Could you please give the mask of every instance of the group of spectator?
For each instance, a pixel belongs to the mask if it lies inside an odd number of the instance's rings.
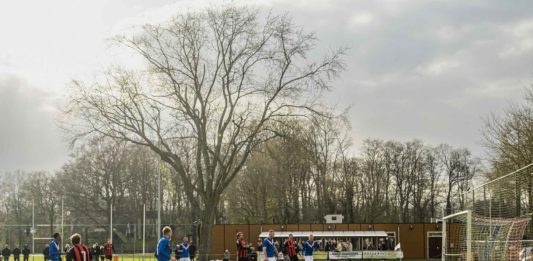
[[[277,257],[277,260],[290,260],[291,256],[295,256],[302,251],[305,245],[304,244],[310,240],[294,240],[291,235],[290,237],[282,241],[279,239],[273,240],[273,245],[277,253],[283,254]],[[263,252],[264,240],[259,237],[255,248],[252,244],[246,245],[243,239],[243,235],[240,231],[237,235],[237,240],[236,244],[237,248],[236,259],[239,261],[257,261],[257,252]],[[325,239],[313,241],[316,243],[316,250],[331,252],[349,252],[354,251],[354,248],[360,249],[361,246],[354,247],[354,243],[349,239]],[[385,238],[380,238],[376,245],[373,239],[366,238],[362,243],[362,250],[379,250],[383,251],[388,250],[394,250],[394,244]],[[223,261],[229,261],[231,256],[230,250],[225,249]]]
[[[382,251],[393,250],[395,249],[395,247],[393,239],[389,238],[390,239],[383,238],[379,238],[379,240],[376,245],[375,243],[374,245],[374,240],[370,239],[365,239],[363,243],[363,250],[378,250]]]
[[[101,261],[108,260],[112,260],[112,257],[114,252],[114,248],[111,240],[110,239],[103,245],[99,245],[98,243],[94,243],[92,247],[90,248],[91,256],[92,256],[94,261],[98,261],[99,258],[100,260]]]
[[[337,240],[327,240],[323,247],[324,251],[328,251],[326,252],[333,251],[340,252],[349,251],[353,251],[353,245],[351,241],[352,240],[346,240],[341,239]]]
[[[12,250],[8,247],[10,246],[6,244],[5,248],[1,250],[1,255],[0,259],[1,261],[3,257],[3,260],[8,261],[10,256],[13,255],[14,259],[14,261],[20,261],[20,257],[22,253],[24,259],[24,261],[28,261],[31,252],[28,247],[29,246],[25,246],[22,250],[17,246]]]
[[[347,239],[331,239],[327,240],[325,239],[316,241],[318,245],[318,250],[328,252],[350,252],[356,250],[379,250],[381,251],[394,250],[395,245],[394,244],[393,239],[381,238],[377,242],[374,242],[374,238],[367,238],[362,242],[362,246],[359,245],[359,241],[357,240],[353,244],[353,240]],[[286,247],[287,243],[290,239],[283,240],[283,243],[278,239],[274,241],[274,245],[278,252],[283,252],[285,255],[287,252]],[[301,249],[305,240],[300,239],[296,241],[297,249]],[[257,250],[262,252],[262,246],[263,244],[261,238],[259,238],[257,244]]]

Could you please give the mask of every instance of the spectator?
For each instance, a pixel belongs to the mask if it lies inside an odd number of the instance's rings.
[[[167,226],[163,228],[163,237],[159,240],[157,245],[156,248],[156,256],[158,261],[170,261],[171,259],[171,255],[172,249],[170,243],[170,241],[172,237],[172,229]]]
[[[49,245],[49,260],[52,261],[60,261],[61,255],[61,247],[60,249],[61,241],[61,237],[59,233],[55,233],[53,236],[54,239],[53,239]]]
[[[262,242],[261,238],[258,238],[257,243],[256,250],[260,252],[264,251],[263,250]]]
[[[66,244],[65,244],[62,255],[63,255],[65,256],[65,260],[66,260],[66,253],[68,253],[70,251],[71,247],[68,243]],[[60,260],[63,260],[63,258],[60,258]]]
[[[50,257],[49,245],[45,245],[44,249],[43,247],[42,253],[44,257],[44,261],[48,261]]]
[[[193,261],[195,260],[195,257],[197,249],[192,240],[191,238],[189,249],[190,260]]]
[[[331,251],[331,243],[329,239],[326,243],[325,247],[325,251],[327,252]]]
[[[379,250],[383,251],[388,250],[387,244],[384,238],[380,238],[379,241],[378,250]]]
[[[390,237],[388,240],[388,250],[394,250],[395,248],[394,238]]]
[[[344,244],[342,239],[340,239],[339,241],[338,239],[337,248],[336,247],[335,251],[340,252],[344,251],[343,250]]]
[[[353,250],[353,246],[351,242],[351,240],[347,240],[346,245],[346,251],[352,252]]]
[[[100,254],[100,245],[99,247],[98,243],[95,243],[92,250],[91,255],[93,259],[93,261],[98,261]]]
[[[223,261],[229,261],[230,257],[230,253],[228,249],[227,248],[224,252],[223,259]]]
[[[104,246],[102,246],[104,245],[100,246],[99,256],[101,261],[104,261],[105,259],[104,250]]]
[[[376,250],[375,246],[373,244],[373,240],[368,238],[365,239],[364,250]]]
[[[282,245],[279,240],[276,240],[275,242],[275,246],[278,253],[282,253]]]
[[[278,252],[277,261],[285,261],[283,253],[280,251]]]
[[[254,247],[250,247],[250,253],[248,257],[249,261],[257,261],[257,253]]]
[[[19,247],[18,246],[14,248],[13,251],[14,261],[20,261],[20,257],[21,251]]]
[[[11,254],[11,250],[9,249],[9,245],[6,244],[5,248],[2,251],[2,255],[5,261],[9,261],[9,258]]]
[[[105,259],[110,260],[112,260],[112,255],[113,257],[114,248],[111,239],[108,239],[107,243],[104,246],[104,251]]]
[[[22,251],[23,257],[24,257],[24,261],[28,261],[29,260],[29,256],[31,252],[26,244],[24,248]]]
[[[70,238],[72,246],[69,246],[69,250],[66,254],[66,260],[69,261],[90,261],[91,257],[89,249],[87,246],[82,246],[81,243],[81,236],[78,234],[74,234]]]

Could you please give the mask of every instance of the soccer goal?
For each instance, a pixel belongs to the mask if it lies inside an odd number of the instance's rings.
[[[533,164],[503,176],[492,180],[472,189],[465,196],[467,203],[464,211],[458,212],[443,218],[442,232],[443,236],[442,260],[491,261],[518,261],[528,261],[533,260],[533,231],[531,222],[533,209]]]

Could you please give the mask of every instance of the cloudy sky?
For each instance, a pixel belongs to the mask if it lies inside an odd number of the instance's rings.
[[[335,84],[335,88],[324,98],[331,104],[337,104],[341,107],[352,106],[349,115],[352,125],[353,140],[357,147],[364,138],[394,139],[404,141],[418,138],[430,144],[446,143],[469,148],[478,156],[483,157],[484,150],[480,143],[480,133],[483,126],[482,119],[490,113],[499,113],[512,102],[519,102],[525,87],[532,84],[533,68],[533,1],[472,0],[468,1],[388,0],[365,1],[351,0],[256,0],[239,2],[251,4],[278,13],[289,13],[295,22],[307,30],[315,32],[321,41],[316,51],[324,51],[332,47],[347,46],[351,48],[346,58],[347,70]],[[68,0],[32,1],[0,1],[0,168],[0,172],[19,169],[32,170],[55,170],[68,158],[68,149],[55,122],[60,116],[58,109],[71,79],[89,79],[98,73],[107,65],[121,61],[120,56],[110,51],[107,39],[137,24],[162,21],[174,13],[210,4],[216,1],[126,0]]]

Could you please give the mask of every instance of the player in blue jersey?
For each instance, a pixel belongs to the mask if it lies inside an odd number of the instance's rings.
[[[52,261],[60,261],[61,259],[61,236],[59,233],[55,233],[53,236],[54,239],[50,242],[49,247],[49,260]]]
[[[275,245],[274,238],[274,234],[275,236],[274,230],[269,230],[269,237],[264,239],[263,242],[263,253],[264,261],[276,261],[276,257],[278,256],[278,251]]]
[[[312,234],[310,236],[309,234],[308,240],[303,242],[302,245],[302,252],[304,256],[305,261],[313,261],[313,253],[314,251],[319,249],[319,245],[318,243],[314,241],[314,238]]]
[[[172,237],[172,229],[167,226],[163,228],[163,236],[158,242],[156,249],[156,256],[158,261],[170,261],[171,259],[172,247],[171,249],[170,241]]]
[[[178,259],[181,261],[190,261],[190,255],[189,246],[190,248],[189,240],[187,236],[186,235],[183,239],[183,243],[177,245],[176,251],[176,259]]]

